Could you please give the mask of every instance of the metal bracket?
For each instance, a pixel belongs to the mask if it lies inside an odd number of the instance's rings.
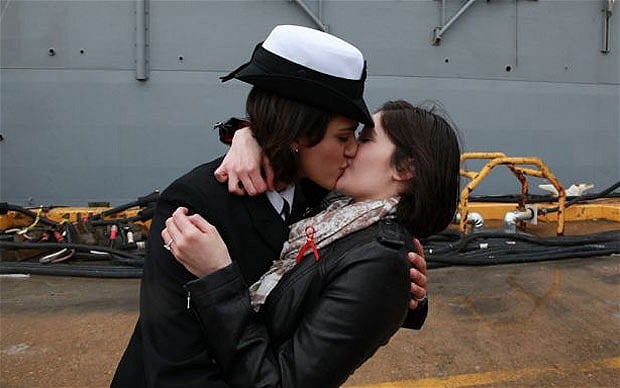
[[[536,204],[527,204],[526,203],[525,208],[530,210],[532,214],[532,218],[524,221],[527,223],[529,223],[533,225],[537,225],[538,213],[538,208]]]
[[[135,79],[141,81],[145,81],[149,79],[148,58],[148,50],[149,44],[148,31],[149,27],[148,12],[149,14],[147,0],[135,0],[135,28],[136,32],[135,39]]]
[[[606,4],[605,3],[605,8],[601,11],[604,13],[603,20],[603,46],[601,50],[602,53],[607,54],[610,52],[611,38],[611,18],[613,11],[613,7],[616,0],[604,0]]]
[[[303,0],[288,0],[294,2],[299,5],[302,9],[313,21],[323,32],[328,32],[328,26],[323,22],[321,18],[322,4],[322,0],[318,0],[319,6],[319,14],[318,16],[307,6]]]
[[[446,4],[447,0],[441,0],[441,25],[433,29],[432,45],[436,46],[440,45],[443,34],[450,28],[457,19],[461,17],[463,13],[478,0],[468,0],[455,14],[450,20],[446,22]],[[612,2],[616,0],[614,0],[606,0]],[[487,0],[488,3],[491,0]],[[536,0],[530,0],[533,1],[538,1]]]
[[[456,13],[450,20],[446,22],[445,18],[446,0],[442,0],[441,4],[442,10],[441,9],[442,17],[442,26],[435,27],[433,30],[432,44],[436,46],[440,44],[442,36],[463,13],[477,0],[468,0]]]

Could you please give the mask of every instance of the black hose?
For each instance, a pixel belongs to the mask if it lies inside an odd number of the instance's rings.
[[[104,217],[113,215],[134,207],[146,207],[158,201],[159,195],[159,191],[155,191],[143,197],[140,197],[135,201],[109,209],[94,216],[93,215],[93,219],[100,219]]]
[[[23,207],[16,205],[9,204],[5,202],[0,202],[0,215],[4,215],[8,213],[8,211],[12,211],[20,213],[32,218],[33,219],[39,218],[39,222],[51,226],[55,227],[59,225],[58,223],[43,216],[39,216],[35,213]]]
[[[507,233],[500,231],[488,231],[464,235],[452,230],[447,230],[439,234],[431,236],[423,241],[428,269],[457,265],[473,266],[478,265],[490,265],[524,263],[586,257],[601,256],[620,253],[620,230],[616,230],[588,235],[565,236],[542,238],[522,233]],[[63,243],[20,243],[0,241],[0,249],[45,249],[49,250],[66,248],[77,250],[71,260],[94,261],[110,260],[114,265],[103,266],[92,264],[81,265],[67,262],[45,264],[30,262],[0,262],[0,273],[29,273],[51,275],[95,277],[140,277],[144,260],[143,256],[101,246]],[[109,255],[96,255],[90,251],[105,252]]]
[[[0,248],[11,249],[49,249],[49,250],[66,248],[89,252],[92,251],[98,251],[108,253],[113,257],[117,257],[129,261],[138,262],[143,260],[142,256],[132,254],[119,250],[103,246],[69,243],[24,243],[0,241]],[[102,257],[103,260],[106,257]]]
[[[615,190],[620,186],[620,180],[608,188],[599,193],[586,195],[578,196],[566,202],[565,207],[566,208],[574,204],[590,200],[598,199],[604,197]],[[559,207],[555,207],[553,208],[546,208],[540,209],[541,214],[546,214],[559,211]]]
[[[513,241],[515,240],[528,242],[539,245],[550,246],[576,246],[584,244],[591,244],[616,240],[620,240],[620,231],[609,231],[595,234],[576,236],[562,236],[542,238],[522,233],[490,232],[479,232],[465,235],[460,239],[438,248],[434,250],[432,242],[427,239],[428,244],[424,248],[433,249],[432,254],[440,255],[447,252],[454,251],[460,251],[475,240],[484,239],[501,239]]]
[[[608,248],[608,249],[576,251],[570,250],[555,252],[551,252],[545,251],[531,254],[500,256],[490,255],[481,253],[478,257],[462,257],[456,256],[450,257],[446,256],[427,258],[429,264],[439,264],[444,266],[453,265],[470,266],[491,265],[528,263],[544,261],[552,261],[571,258],[583,258],[597,256],[606,256],[620,252],[617,248]]]
[[[620,180],[608,188],[598,193],[585,194],[580,196],[568,197],[570,199],[565,206],[569,206],[575,203],[602,198],[616,198],[620,197],[618,193],[614,194],[613,191],[620,187]],[[492,195],[470,196],[469,199],[470,202],[488,202],[511,203],[517,202],[522,199],[522,195],[518,194],[508,194],[506,195]],[[528,194],[526,197],[527,203],[535,203],[557,201],[557,197],[553,197],[549,195]],[[545,213],[550,213],[559,210],[550,208],[542,210]]]
[[[120,266],[88,265],[80,265],[60,263],[53,265],[42,265],[37,263],[27,262],[4,262],[0,261],[0,274],[28,273],[38,275],[72,276],[81,277],[104,278],[141,278],[143,269],[139,268]]]
[[[582,257],[601,256],[620,253],[620,231],[609,231],[595,234],[578,236],[564,236],[548,238],[539,238],[531,235],[494,232],[475,233],[471,235],[463,236],[460,240],[450,242],[446,245],[436,241],[430,242],[425,245],[426,258],[430,269],[448,265],[489,265],[515,263],[521,263]],[[485,246],[481,246],[477,240],[483,240]]]
[[[90,222],[92,226],[98,226],[111,225],[123,223],[142,222],[146,221],[152,218],[154,214],[155,210],[153,207],[148,207],[138,212],[136,216],[125,218],[120,218],[116,219],[108,220],[95,219]]]

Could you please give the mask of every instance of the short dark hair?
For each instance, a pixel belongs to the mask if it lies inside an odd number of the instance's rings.
[[[397,208],[397,219],[410,228],[417,237],[423,238],[444,230],[450,223],[456,213],[460,183],[460,149],[456,129],[448,117],[438,104],[426,103],[424,107],[420,106],[415,107],[406,101],[387,101],[379,110],[382,125],[389,139],[394,143],[396,148],[391,162],[398,171],[409,171],[414,177],[407,181]]]
[[[274,171],[274,182],[288,184],[296,182],[299,178],[296,155],[291,148],[291,144],[297,139],[304,139],[304,145],[313,146],[320,142],[325,134],[328,123],[331,118],[331,114],[318,108],[293,100],[283,97],[278,94],[254,87],[249,94],[246,103],[246,109],[255,138],[270,161]]]

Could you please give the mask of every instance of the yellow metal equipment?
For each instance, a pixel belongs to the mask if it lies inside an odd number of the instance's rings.
[[[524,210],[529,188],[526,175],[547,179],[554,187],[558,191],[557,230],[557,235],[559,236],[564,234],[566,194],[563,186],[545,165],[540,158],[532,157],[510,157],[501,152],[471,152],[462,154],[460,159],[462,164],[467,160],[478,159],[489,160],[480,171],[472,171],[461,168],[460,175],[472,180],[463,188],[460,196],[459,209],[460,218],[459,225],[461,232],[465,233],[467,226],[466,220],[470,210],[469,201],[469,196],[473,191],[487,176],[493,168],[504,165],[515,175],[521,185],[521,195],[517,204],[517,210]],[[538,169],[523,167],[521,166],[536,166]],[[523,228],[523,224],[518,226]]]

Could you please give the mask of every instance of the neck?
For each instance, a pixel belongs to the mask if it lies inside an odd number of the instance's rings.
[[[399,197],[399,193],[397,192],[390,192],[392,191],[381,194],[377,193],[373,195],[350,196],[353,202],[364,202],[386,200],[393,197]]]

